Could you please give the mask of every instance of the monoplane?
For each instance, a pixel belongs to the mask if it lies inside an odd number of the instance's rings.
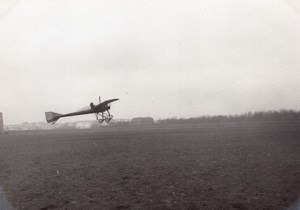
[[[45,112],[46,120],[48,123],[52,123],[52,124],[56,123],[57,120],[63,117],[75,116],[80,115],[91,114],[95,114],[97,120],[99,124],[101,124],[105,121],[107,123],[109,123],[113,117],[113,115],[111,115],[109,111],[110,109],[110,103],[111,103],[120,99],[112,99],[101,102],[101,98],[99,96],[99,104],[97,105],[95,105],[92,103],[91,102],[89,107],[79,111],[66,114],[61,114],[53,112]]]

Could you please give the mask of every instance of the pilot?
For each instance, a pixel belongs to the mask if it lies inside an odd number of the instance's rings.
[[[92,110],[93,108],[94,110],[95,106],[91,101],[90,106]]]

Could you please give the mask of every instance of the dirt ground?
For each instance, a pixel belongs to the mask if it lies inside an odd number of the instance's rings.
[[[39,210],[54,209],[158,209],[262,209],[267,210],[286,209],[300,197],[300,123],[268,124],[235,126],[216,126],[193,128],[145,130],[94,131],[78,131],[12,132],[0,137],[0,185],[4,188],[5,194],[10,203],[17,209]]]

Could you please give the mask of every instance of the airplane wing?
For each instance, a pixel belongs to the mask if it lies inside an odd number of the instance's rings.
[[[111,99],[106,101],[105,101],[98,105],[99,106],[104,106],[120,99]]]

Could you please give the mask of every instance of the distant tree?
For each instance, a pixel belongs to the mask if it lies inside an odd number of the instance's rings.
[[[233,122],[237,123],[248,122],[255,122],[276,121],[299,120],[300,120],[300,111],[281,109],[283,110],[277,111],[267,111],[253,112],[249,112],[238,115],[223,115],[207,116],[203,116],[195,118],[190,118],[186,119],[182,118],[179,119],[174,117],[173,118],[161,119],[157,120],[157,124],[165,125],[190,124],[213,123],[218,123]]]

